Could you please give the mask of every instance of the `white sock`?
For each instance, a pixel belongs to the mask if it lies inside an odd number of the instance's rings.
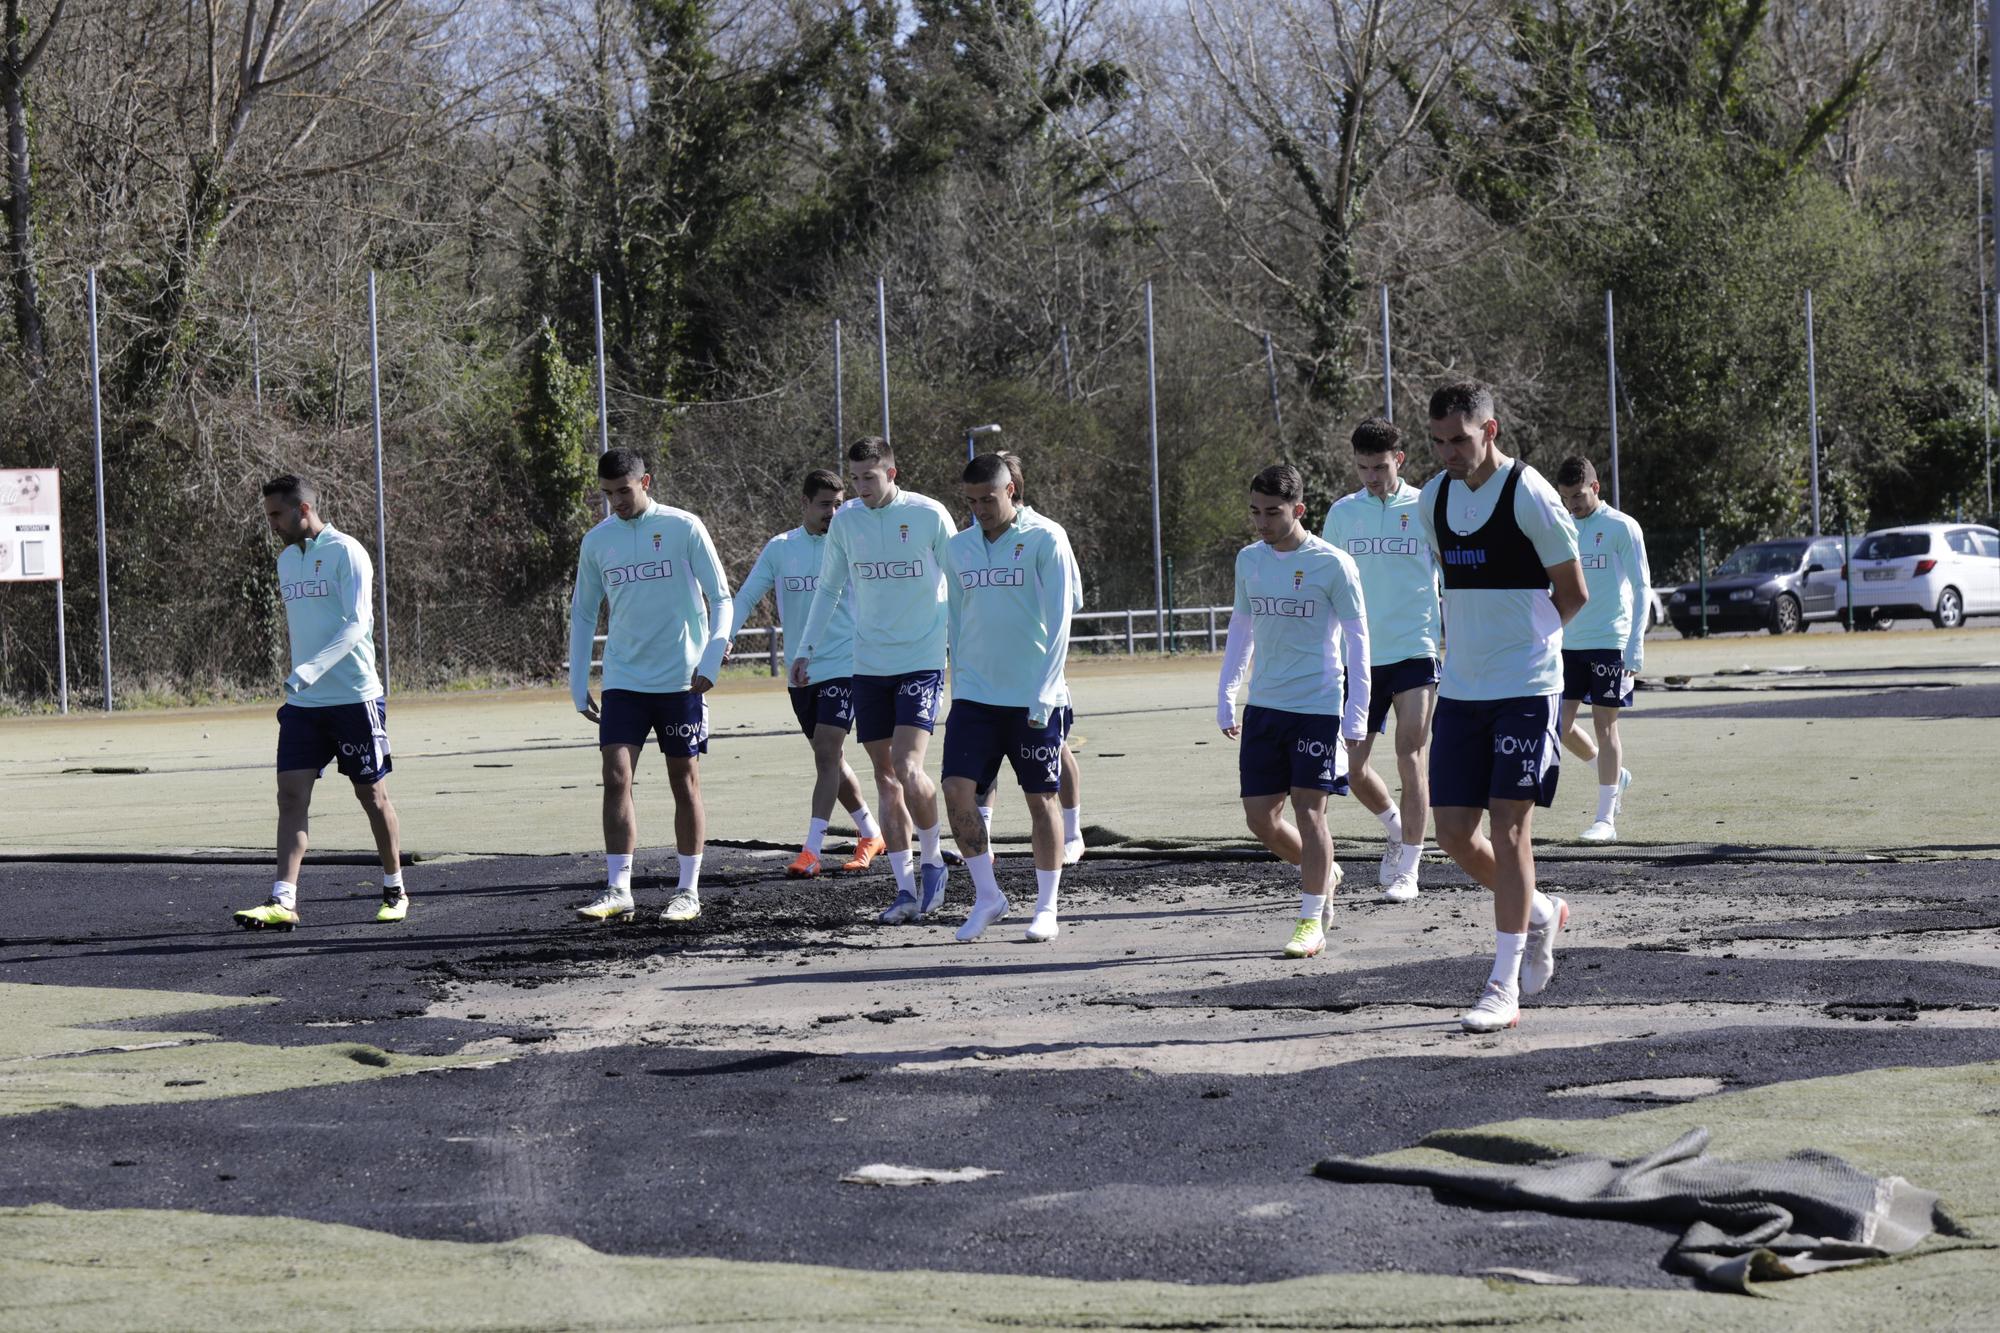
[[[1398,869],[1400,873],[1406,873],[1417,868],[1424,846],[1423,841],[1420,839],[1413,843],[1404,843]]]
[[[1518,991],[1520,969],[1526,946],[1526,934],[1495,931],[1496,957],[1489,980],[1500,983],[1510,989]]]
[[[1376,816],[1383,825],[1390,840],[1399,843],[1403,841],[1403,827],[1399,811],[1394,806]]]
[[[1065,842],[1081,841],[1082,837],[1080,804],[1076,806],[1062,806],[1062,812]]]
[[[1038,892],[1036,912],[1057,912],[1059,884],[1062,873],[1061,869],[1047,870],[1037,868],[1036,875]]]
[[[1539,890],[1534,890],[1531,899],[1530,924],[1535,927],[1547,926],[1554,918],[1555,910],[1553,901]]]
[[[270,895],[271,899],[288,909],[295,909],[296,885],[290,882],[274,881]]]
[[[828,824],[828,820],[815,817],[809,819],[808,831],[804,843],[804,849],[816,855],[820,853]]]
[[[675,893],[685,893],[698,896],[698,884],[703,855],[697,853],[692,855],[678,854],[678,880]]]
[[[402,889],[404,885],[402,873],[399,868],[396,872],[387,872],[383,874],[381,882],[384,890],[395,889]]]
[[[606,854],[606,887],[630,893],[634,856],[630,854]]]
[[[935,824],[929,828],[918,830],[919,843],[922,863],[928,865],[940,865],[944,864],[940,849],[941,826]]]
[[[975,856],[967,856],[966,863],[976,890],[976,901],[989,901],[1004,897],[997,882],[992,853],[988,851]]]
[[[1319,895],[1301,894],[1299,915],[1301,919],[1319,919],[1324,910],[1326,901],[1325,895]]]
[[[849,813],[860,838],[879,838],[881,833],[870,811],[864,804]]]
[[[1612,822],[1619,793],[1619,785],[1615,783],[1611,785],[1599,785],[1598,793],[1597,821]]]
[[[976,807],[983,826],[990,840],[993,811],[989,804]]]
[[[899,851],[888,851],[887,857],[899,894],[907,894],[914,899],[916,892],[912,871],[910,850],[906,849]]]

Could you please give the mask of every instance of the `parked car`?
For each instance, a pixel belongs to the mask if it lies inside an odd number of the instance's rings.
[[[1800,632],[1809,622],[1832,619],[1845,612],[1840,538],[1798,538],[1754,542],[1740,547],[1713,570],[1706,581],[1708,630],[1766,629],[1773,634]],[[1702,583],[1694,581],[1680,584],[1668,598],[1667,613],[1673,625],[1685,638],[1703,633]]]
[[[1649,587],[1647,591],[1648,605],[1648,629],[1659,628],[1667,623],[1666,598],[1659,587]]]
[[[1968,615],[2000,614],[2000,531],[1984,525],[1935,523],[1883,529],[1867,534],[1855,548],[1851,573],[1856,616],[1878,621],[1900,617],[1927,616],[1938,628],[1958,628]]]

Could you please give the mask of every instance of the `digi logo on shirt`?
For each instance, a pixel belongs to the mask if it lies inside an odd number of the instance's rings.
[[[673,566],[670,559],[608,568],[603,572],[607,587],[616,587],[629,582],[669,578],[673,576]]]
[[[1026,571],[1020,567],[959,571],[959,578],[962,588],[969,590],[981,587],[1025,587]]]
[[[1610,567],[1610,557],[1599,554],[1587,554],[1580,557],[1581,567],[1585,569],[1606,569]]]
[[[816,590],[817,582],[816,576],[786,576],[783,580],[784,590],[788,592],[811,592]]]
[[[1416,556],[1422,554],[1423,548],[1416,538],[1349,538],[1344,545],[1350,555],[1359,556],[1381,555],[1392,556]]]
[[[912,561],[856,561],[851,567],[858,578],[873,580],[922,578],[925,572],[924,563],[921,559]]]
[[[1316,614],[1316,602],[1301,599],[1261,597],[1254,596],[1250,598],[1252,615],[1266,615],[1305,619],[1313,619]]]
[[[306,598],[331,597],[331,581],[322,579],[316,580],[304,580],[281,585],[281,597],[285,602]]]

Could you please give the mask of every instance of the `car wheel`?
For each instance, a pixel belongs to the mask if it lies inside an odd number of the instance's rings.
[[[1705,633],[1697,624],[1684,627],[1676,626],[1678,632],[1683,639],[1691,639],[1705,637]]]
[[[1780,594],[1774,602],[1768,629],[1772,635],[1782,635],[1799,632],[1802,619],[1801,607],[1797,599],[1789,594]]]
[[[1938,603],[1932,617],[1934,624],[1941,629],[1953,629],[1962,626],[1964,621],[1964,612],[1962,598],[1958,590],[1948,587],[1940,595]]]

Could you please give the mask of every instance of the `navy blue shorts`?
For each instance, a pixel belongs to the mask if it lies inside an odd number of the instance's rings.
[[[818,726],[832,726],[844,731],[849,730],[854,719],[851,678],[842,677],[816,682],[804,687],[788,687],[793,710],[803,733],[808,739],[813,736]]]
[[[1632,678],[1625,668],[1622,652],[1618,650],[1565,650],[1561,653],[1564,677],[1563,699],[1599,706],[1619,708],[1631,707],[1634,697]]]
[[[1435,685],[1441,680],[1439,659],[1426,656],[1370,666],[1371,688],[1367,724],[1370,734],[1387,734],[1389,717],[1395,696],[1408,691]]]
[[[1554,800],[1559,773],[1558,696],[1550,695],[1491,700],[1468,700],[1440,697],[1434,712],[1429,763],[1431,807],[1487,808],[1492,799],[1531,800],[1545,808]]]
[[[600,746],[631,745],[643,748],[654,733],[658,735],[661,752],[668,757],[690,757],[706,753],[709,728],[704,696],[691,691],[658,693],[610,689],[604,691],[600,716]]]
[[[998,778],[1003,755],[994,753],[977,781],[977,793],[983,803],[990,795]],[[1066,745],[1074,720],[1073,707],[1065,706],[1051,712],[1051,722],[1057,725],[1061,741]]]
[[[855,675],[850,678],[857,739],[865,744],[891,739],[896,728],[902,726],[920,727],[927,732],[934,731],[937,709],[942,699],[944,680],[942,671],[932,670],[892,676]]]
[[[1346,749],[1340,734],[1340,718],[1247,705],[1242,714],[1239,760],[1240,793],[1244,798],[1280,795],[1294,788],[1313,789],[1341,796],[1349,791]]]
[[[1054,710],[1044,727],[1031,726],[1027,708],[997,706],[969,700],[954,699],[947,718],[942,776],[969,779],[981,790],[989,790],[998,775],[1001,759],[1008,760],[1024,793],[1053,793],[1059,789],[1060,758],[1063,741],[1061,710]]]
[[[386,700],[380,698],[368,701],[316,707],[286,703],[276,713],[280,725],[276,765],[278,772],[308,769],[321,773],[329,761],[337,761],[337,771],[359,785],[378,782],[392,771],[389,740],[386,731]]]

